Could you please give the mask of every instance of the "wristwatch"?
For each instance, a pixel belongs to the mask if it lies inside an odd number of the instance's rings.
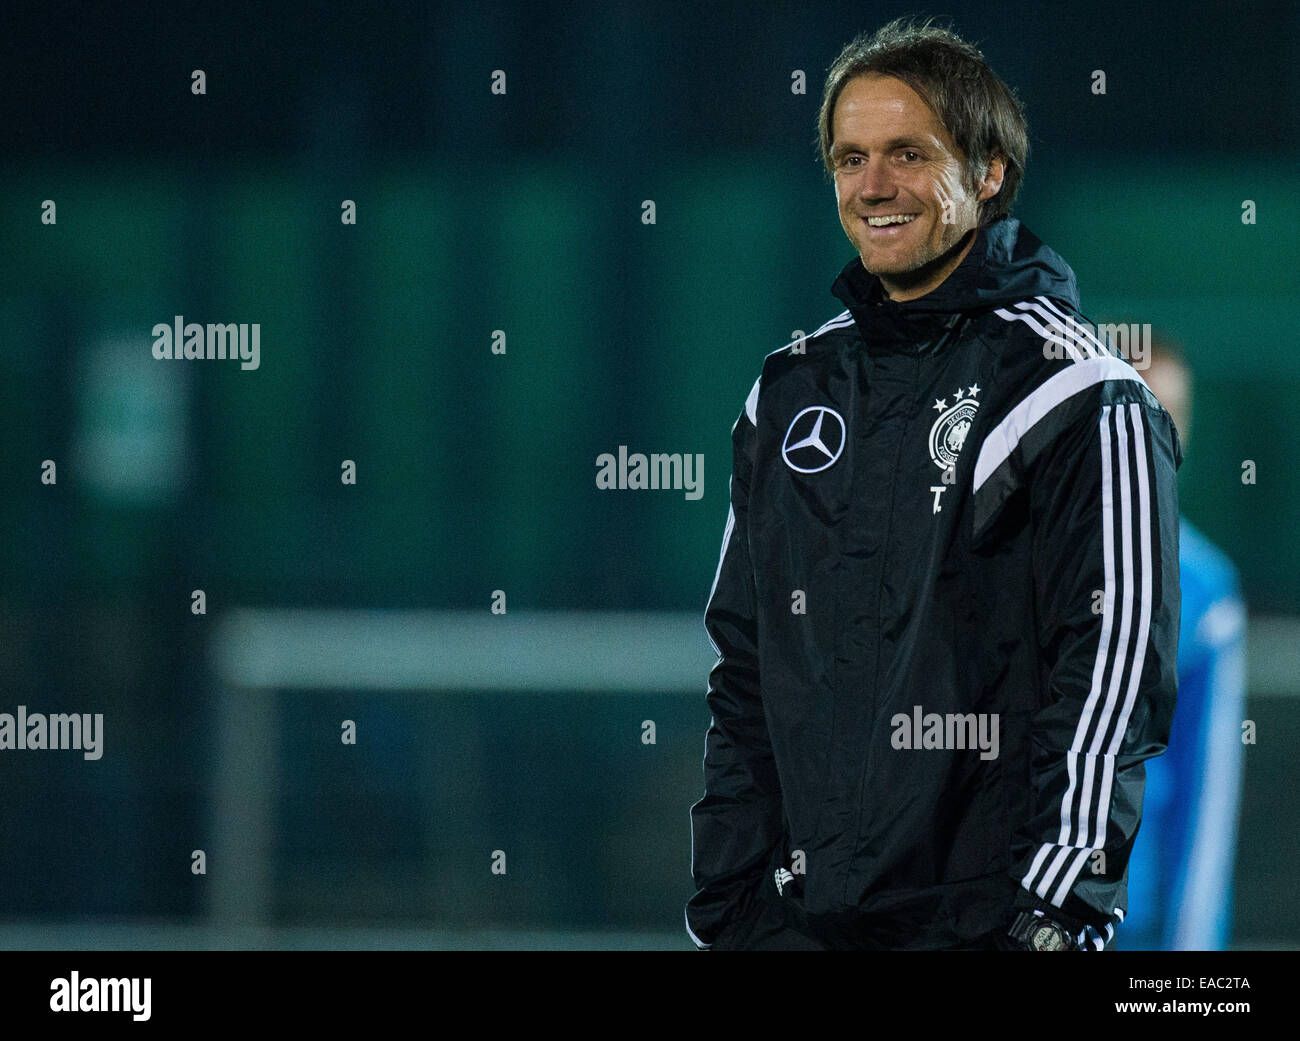
[[[1065,926],[1043,915],[1028,911],[1023,911],[1017,916],[1009,930],[1009,935],[1027,950],[1034,951],[1065,951],[1078,949],[1073,938]]]

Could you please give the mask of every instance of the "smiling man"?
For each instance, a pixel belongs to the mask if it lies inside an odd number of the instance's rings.
[[[1135,370],[1100,341],[1080,311],[1074,272],[1010,214],[1029,150],[1021,105],[974,48],[944,28],[899,21],[850,43],[830,67],[819,118],[819,143],[844,230],[857,253],[832,286],[846,308],[811,334],[769,355],[734,427],[731,505],[704,623],[719,658],[709,677],[704,797],[691,808],[694,894],[685,912],[696,946],[715,949],[1103,949],[1127,910],[1127,859],[1141,819],[1145,760],[1164,751],[1173,717],[1179,615],[1177,469],[1182,456],[1173,422]]]
[[[986,168],[972,172],[958,145],[923,98],[902,80],[884,75],[860,74],[845,83],[832,109],[830,164],[836,183],[842,227],[858,251],[864,268],[877,276],[892,300],[905,301],[921,297],[943,283],[972,248],[980,204],[997,196],[1003,184],[1008,159],[990,154]],[[1009,145],[1023,165],[1026,146],[1023,133]],[[968,173],[980,180],[969,187],[965,183]]]

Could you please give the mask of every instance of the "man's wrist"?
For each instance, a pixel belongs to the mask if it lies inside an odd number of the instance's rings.
[[[1018,912],[1007,931],[1012,940],[1023,950],[1037,951],[1079,950],[1076,934],[1069,926],[1039,910],[1023,910]]]
[[[1082,932],[1089,923],[1085,920],[1022,889],[1019,890],[1013,903],[1012,917],[1022,911],[1036,911],[1063,925],[1076,937]]]

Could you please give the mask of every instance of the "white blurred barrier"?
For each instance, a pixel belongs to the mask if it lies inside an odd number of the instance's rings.
[[[228,613],[218,624],[210,652],[217,679],[217,760],[211,812],[212,837],[208,851],[209,921],[224,929],[258,929],[269,920],[272,877],[273,806],[278,777],[276,691],[323,690],[441,692],[534,692],[681,693],[704,699],[708,672],[715,660],[699,613],[542,612],[493,615],[489,612],[288,610],[240,609]]]
[[[330,690],[440,692],[675,692],[703,699],[707,675],[715,659],[698,613],[540,612],[494,616],[488,612],[287,610],[243,609],[227,613],[217,628],[211,652],[218,683],[218,743],[209,855],[209,922],[221,929],[258,930],[267,922],[272,885],[271,868],[272,810],[278,775],[275,691]],[[1249,697],[1300,697],[1300,618],[1252,616],[1247,624]]]

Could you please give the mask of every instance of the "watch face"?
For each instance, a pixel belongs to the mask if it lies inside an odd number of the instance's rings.
[[[1068,949],[1061,929],[1053,924],[1044,923],[1033,930],[1030,937],[1030,945],[1034,951],[1051,951]]]

